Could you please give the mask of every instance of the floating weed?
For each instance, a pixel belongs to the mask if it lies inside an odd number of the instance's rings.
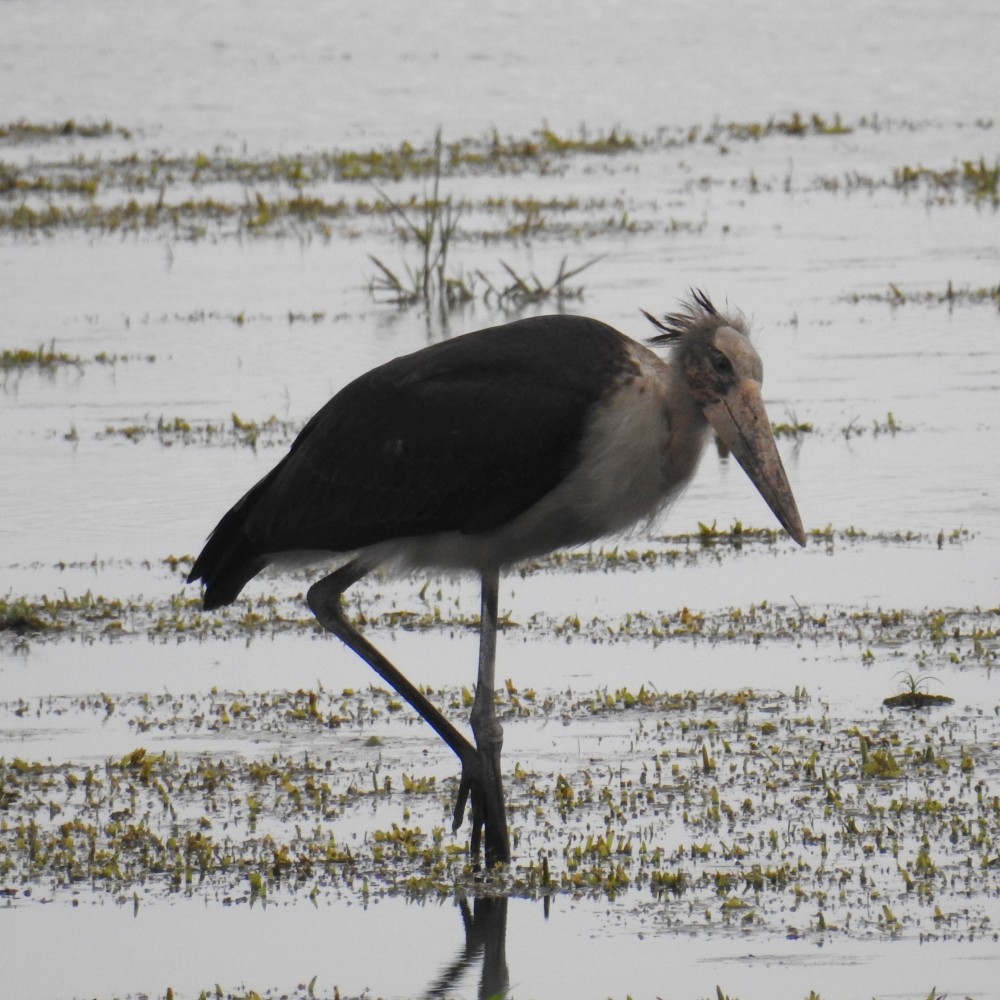
[[[160,415],[155,420],[147,415],[142,421],[115,425],[109,424],[95,435],[101,440],[122,439],[135,443],[148,439],[155,440],[164,448],[176,445],[200,446],[249,447],[256,450],[258,446],[287,446],[297,435],[303,426],[301,422],[283,421],[273,415],[262,421],[246,420],[233,412],[230,423],[214,423],[210,421],[189,421],[179,416],[167,417]]]
[[[804,435],[814,432],[814,426],[811,422],[799,421],[794,412],[786,411],[786,420],[779,423],[772,424],[772,432],[776,438],[789,437],[797,441],[801,440]]]
[[[912,432],[912,428],[902,426],[890,410],[884,420],[876,418],[872,421],[871,433],[875,437],[884,434],[893,436],[902,431]],[[841,429],[840,434],[848,441],[853,437],[862,437],[866,432],[866,427],[860,423],[860,418],[856,417]]]
[[[875,421],[873,427],[873,432],[876,436],[883,433],[886,433],[893,436],[900,431],[904,429],[895,418],[893,412],[889,411],[886,416],[885,421]]]
[[[934,724],[914,714],[857,722],[814,716],[809,698],[759,691],[657,693],[642,691],[554,692],[546,715],[563,720],[569,745],[585,734],[600,736],[600,756],[562,755],[558,767],[516,772],[508,790],[515,858],[511,867],[477,881],[462,837],[447,832],[458,770],[445,754],[436,766],[409,751],[398,757],[399,737],[413,725],[384,711],[391,696],[373,687],[365,691],[158,693],[120,696],[114,710],[135,732],[135,741],[104,762],[0,758],[0,870],[11,898],[36,899],[176,895],[261,903],[398,896],[419,901],[496,891],[529,898],[559,894],[614,899],[643,911],[660,932],[691,933],[706,923],[761,929],[810,940],[907,936],[953,941],[989,934],[1000,820],[998,773],[989,749],[1000,739],[1000,722],[991,716],[955,714]],[[84,725],[106,717],[107,701],[99,696],[48,697],[0,704],[2,725]],[[456,690],[433,692],[443,710],[458,721],[467,715]],[[211,738],[239,731],[243,750]],[[510,742],[518,739],[518,717],[504,716]],[[383,744],[358,750],[375,726]],[[173,745],[205,748],[176,752]]]
[[[869,778],[896,779],[902,777],[902,771],[890,749],[879,749],[869,752],[867,740],[863,736],[859,738],[861,761],[861,772],[864,777]]]
[[[541,140],[545,151],[560,153],[576,152],[604,154],[612,154],[635,149],[638,145],[637,140],[627,132],[620,134],[615,128],[609,133],[590,138],[582,129],[580,136],[575,138],[561,137],[550,129],[544,129],[541,133]]]
[[[40,346],[36,350],[22,349],[3,349],[0,353],[0,371],[23,370],[31,368],[43,371],[50,372],[59,367],[69,366],[79,368],[83,365],[83,360],[78,356],[55,350],[54,340],[48,347]]]
[[[41,633],[52,627],[51,622],[37,612],[37,607],[23,597],[12,599],[6,598],[0,598],[0,632],[10,632],[19,635],[29,633]]]
[[[732,122],[725,126],[717,126],[705,136],[704,141],[717,141],[720,134],[731,140],[750,140],[757,141],[776,135],[803,137],[810,135],[824,136],[849,134],[855,130],[851,127],[844,124],[837,113],[831,122],[817,113],[805,118],[796,111],[789,119],[770,119],[766,122],[738,123]]]
[[[931,190],[962,191],[975,200],[986,200],[995,205],[1000,204],[1000,160],[989,166],[983,158],[977,160],[964,160],[961,166],[944,169],[904,166],[893,170],[893,184],[906,191],[923,185]]]
[[[0,226],[16,232],[35,232],[63,228],[81,228],[109,233],[172,229],[178,236],[199,239],[218,227],[238,235],[333,235],[333,225],[373,215],[397,215],[411,207],[384,194],[378,203],[325,192],[306,193],[307,186],[433,178],[435,189],[444,174],[491,172],[501,176],[528,168],[544,174],[569,156],[606,155],[638,147],[635,139],[618,133],[575,139],[562,138],[547,130],[525,140],[471,139],[443,145],[439,134],[430,148],[407,142],[385,149],[301,154],[256,160],[200,151],[189,157],[138,153],[116,159],[74,157],[66,162],[31,162],[25,165],[4,164],[0,180],[0,196],[20,199],[0,215]],[[423,203],[424,218],[456,219],[462,205],[428,196]],[[521,207],[529,226],[511,227],[505,238],[517,239],[534,230],[527,201]],[[231,196],[234,185],[246,192],[240,201]],[[226,194],[206,194],[210,187],[220,187]],[[481,207],[486,211],[492,201],[488,198]],[[406,227],[412,237],[420,230]]]
[[[874,662],[882,653],[897,657],[902,646],[912,650],[923,672],[933,664],[990,667],[1000,653],[1000,608],[938,608],[934,609],[824,607],[820,609],[764,602],[708,610],[685,606],[672,609],[652,606],[611,615],[547,615],[539,611],[518,620],[505,613],[500,624],[507,633],[604,644],[631,641],[659,643],[686,640],[741,645],[793,641],[857,649],[862,660]],[[9,628],[0,630],[0,639],[22,647],[28,642],[122,640],[139,637],[165,642],[186,638],[239,637],[245,640],[291,632],[322,633],[295,590],[242,598],[230,606],[205,613],[196,588],[188,588],[171,595],[149,599],[100,595],[93,592],[36,597],[8,594],[4,601]],[[662,565],[724,559],[775,544],[770,528],[759,532],[736,523],[728,530],[702,524],[698,534],[669,536],[645,549],[600,548],[556,553],[520,566],[521,577],[544,572],[646,572]],[[380,595],[360,587],[352,598],[349,614],[359,627],[375,631],[476,631],[479,616],[464,610],[459,600],[441,588],[432,601],[427,600],[428,579],[423,579],[423,595],[414,607],[386,606]],[[935,544],[934,536],[911,533],[866,533],[854,528],[835,532],[831,527],[809,531],[809,539],[831,555],[840,545]],[[183,575],[190,566],[191,555],[171,556],[162,561],[169,572]],[[537,693],[506,692],[526,712],[537,703]],[[962,530],[937,536],[937,545],[961,543],[968,535]],[[297,588],[304,588],[316,575],[299,571],[291,577]],[[59,563],[57,569],[68,570],[76,567]],[[85,565],[101,568],[97,560]]]
[[[132,132],[107,120],[101,123],[81,123],[72,118],[60,123],[33,123],[22,119],[14,123],[0,124],[0,141],[17,142],[38,141],[76,137],[83,138],[102,138],[115,135],[128,139],[132,138]]]
[[[982,157],[978,162],[972,161],[964,161],[962,168],[962,179],[963,185],[976,199],[988,199],[995,205],[1000,203],[1000,161],[996,161],[992,166],[987,165]]]
[[[354,195],[352,187],[390,182],[425,181],[486,175],[501,178],[530,171],[540,177],[592,169],[589,161],[600,158],[602,170],[614,169],[606,161],[622,158],[622,170],[631,169],[633,158],[706,143],[725,151],[731,143],[837,136],[864,128],[877,132],[891,126],[868,119],[849,125],[838,116],[796,113],[783,119],[663,128],[646,137],[619,129],[563,135],[544,127],[521,137],[504,137],[495,132],[444,143],[438,134],[432,142],[407,140],[381,148],[292,152],[286,155],[253,157],[220,149],[173,155],[136,148],[119,155],[66,155],[0,165],[0,229],[27,235],[74,228],[96,233],[167,233],[181,239],[199,240],[210,236],[315,238],[357,237],[359,220],[399,216],[400,208],[413,220],[416,204],[383,194],[376,202]],[[578,238],[600,233],[634,233],[661,229],[664,223],[657,210],[643,216],[629,200],[617,198],[602,205],[569,193],[555,198],[518,199],[498,191],[472,200],[425,198],[417,215],[439,213],[446,230],[460,213],[468,216],[515,209],[506,226],[473,234],[477,239]],[[901,167],[891,179],[822,177],[813,185],[820,190],[884,186],[907,191],[921,183],[946,194],[960,190],[977,200],[996,200],[998,166],[971,160],[947,172]],[[0,142],[53,140],[65,136],[131,140],[130,131],[108,123],[92,126],[71,121],[57,125],[0,125]],[[667,232],[703,232],[706,222],[671,218],[666,223]],[[751,191],[769,191],[774,185],[751,174]],[[577,217],[554,225],[552,214],[576,211]],[[402,225],[412,239],[417,233]]]
[[[54,340],[48,347],[40,346],[36,349],[4,349],[0,354],[0,372],[7,373],[35,370],[49,375],[63,368],[74,368],[82,371],[87,364],[108,365],[138,361],[150,363],[155,361],[155,355],[129,355],[100,352],[88,359],[56,350]]]
[[[927,682],[937,679],[927,675],[915,676],[907,671],[903,676],[901,683],[902,690],[897,694],[884,699],[882,704],[888,707],[920,708],[950,705],[954,703],[954,699],[947,695],[933,694],[926,690]],[[942,642],[940,626],[936,621],[932,629],[932,639],[936,642]]]
[[[950,280],[943,291],[929,290],[906,290],[897,284],[891,282],[885,292],[857,293],[848,296],[846,300],[855,303],[867,301],[883,302],[895,307],[907,305],[942,305],[953,306],[959,304],[990,304],[1000,307],[1000,285],[976,287],[967,286],[957,287]]]

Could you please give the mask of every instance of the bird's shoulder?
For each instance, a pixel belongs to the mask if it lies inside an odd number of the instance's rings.
[[[520,381],[526,385],[554,385],[581,391],[599,392],[629,361],[628,338],[607,324],[582,316],[551,315],[528,318],[462,335],[396,359],[369,373],[373,382],[402,389],[427,383],[440,386],[452,383]]]
[[[600,400],[635,363],[630,348],[638,346],[618,331],[600,321],[577,316],[544,316],[525,319],[459,336],[392,360],[360,376],[337,393],[307,424],[297,445],[314,436],[338,435],[363,427],[406,427],[414,434],[422,428],[434,438],[442,420],[454,432],[495,434],[510,420],[519,427],[538,423],[578,424],[592,405]]]

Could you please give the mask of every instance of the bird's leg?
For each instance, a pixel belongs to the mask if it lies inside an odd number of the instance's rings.
[[[365,574],[366,570],[356,561],[347,564],[313,585],[307,593],[307,603],[324,628],[334,634],[371,666],[438,734],[459,758],[462,764],[463,781],[466,773],[479,771],[479,755],[472,743],[454,727],[417,687],[410,682],[383,654],[360,633],[346,618],[341,602],[342,593]],[[461,824],[464,802],[460,813],[456,806],[455,829]]]
[[[494,670],[499,573],[484,574],[479,672],[477,692],[472,711],[472,724],[477,743],[476,747],[371,643],[347,619],[341,601],[342,593],[364,575],[366,570],[356,561],[342,567],[313,585],[307,593],[307,603],[323,627],[339,638],[377,672],[438,734],[461,761],[462,775],[453,816],[453,830],[458,830],[464,819],[465,807],[472,793],[472,829],[470,852],[477,862],[484,829],[486,834],[485,859],[487,867],[510,861],[510,851],[500,772],[502,729],[496,717],[494,703]]]
[[[476,693],[470,720],[475,737],[479,763],[477,780],[469,780],[464,771],[459,795],[460,801],[464,806],[463,795],[472,792],[472,824],[471,854],[477,858],[481,834],[485,833],[485,862],[487,867],[510,861],[510,847],[501,776],[501,758],[503,730],[495,711],[495,663],[499,578],[499,571],[494,568],[482,573],[482,585],[479,664]]]

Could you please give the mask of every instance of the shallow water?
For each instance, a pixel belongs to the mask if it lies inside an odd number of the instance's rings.
[[[415,905],[396,899],[370,904],[239,906],[185,902],[142,908],[136,917],[130,903],[116,906],[110,899],[94,907],[22,908],[4,924],[12,949],[54,934],[63,942],[62,961],[43,976],[36,970],[8,981],[11,995],[79,995],[79,969],[92,966],[94,954],[106,949],[109,935],[114,940],[113,961],[103,962],[89,981],[96,996],[122,996],[133,982],[173,983],[175,995],[197,996],[200,989],[214,990],[214,981],[196,970],[207,968],[230,989],[310,982],[316,976],[315,995],[328,997],[337,985],[343,995],[428,996],[477,996],[484,963],[481,950],[445,994],[431,992],[445,971],[461,958],[466,944],[460,912],[454,903]],[[505,961],[512,995],[561,996],[663,996],[713,996],[716,984],[739,981],[740,996],[808,996],[810,990],[838,996],[919,996],[927,984],[947,982],[962,996],[993,996],[996,942],[939,943],[910,949],[901,968],[898,943],[873,941],[824,944],[821,948],[787,940],[704,933],[665,938],[657,933],[655,912],[620,927],[612,904],[557,898],[546,917],[542,902],[511,900],[508,906]],[[371,962],[372,941],[385,941],[391,935],[392,961]],[[594,948],[603,950],[603,960],[587,960]]]
[[[97,595],[131,604],[113,626],[67,611],[67,631],[47,638],[0,633],[0,759],[39,762],[68,783],[0,804],[4,985],[17,997],[195,996],[214,987],[276,995],[355,996],[479,996],[484,947],[512,997],[609,996],[826,996],[1000,996],[995,815],[1000,541],[996,444],[1000,407],[997,300],[944,299],[945,291],[995,288],[1000,260],[996,200],[925,179],[900,188],[893,171],[997,164],[994,4],[780,5],[631,4],[627,12],[587,16],[564,4],[490,6],[473,17],[459,4],[369,9],[174,4],[136,15],[133,6],[101,1],[82,18],[62,1],[4,3],[0,66],[8,122],[111,121],[132,134],[0,141],[0,161],[37,174],[135,155],[259,157],[430,143],[438,126],[447,138],[527,137],[544,122],[561,136],[621,130],[650,141],[616,155],[571,154],[505,173],[462,171],[442,183],[469,206],[453,259],[496,276],[500,260],[541,275],[604,254],[581,278],[586,296],[566,305],[645,337],[640,307],[663,313],[692,285],[747,311],[764,360],[770,418],[814,428],[780,445],[811,540],[803,553],[788,542],[703,545],[697,525],[771,527],[771,516],[738,468],[708,452],[692,485],[661,523],[609,547],[661,553],[654,566],[582,558],[506,578],[500,608],[510,614],[497,665],[527,709],[505,700],[505,755],[521,838],[514,863],[531,885],[509,899],[505,929],[467,940],[454,892],[416,903],[397,885],[337,875],[275,882],[264,900],[228,871],[177,889],[153,873],[136,882],[25,874],[21,822],[35,816],[42,833],[81,813],[72,775],[93,767],[113,787],[117,763],[140,746],[189,766],[325,759],[344,785],[391,777],[394,794],[364,798],[327,818],[286,816],[276,799],[272,836],[307,852],[315,826],[368,859],[374,830],[446,827],[454,762],[421,725],[387,707],[356,657],[304,627],[271,626],[245,638],[232,618],[215,630],[155,630],[173,597],[195,594],[163,560],[194,553],[219,514],[278,459],[294,429],[355,374],[437,337],[503,321],[481,299],[439,323],[371,301],[369,252],[398,266],[413,255],[376,216],[256,236],[221,221],[195,239],[168,229],[122,233],[70,227],[0,236],[0,349],[54,347],[81,363],[0,374],[0,598]],[[420,579],[360,584],[376,641],[461,720],[461,687],[473,683],[477,597],[471,582]],[[666,852],[659,869],[688,872],[692,885],[676,899],[649,886],[651,862],[620,856],[630,884],[572,891],[572,851],[609,822],[598,798],[558,821],[556,775],[577,789],[640,780],[662,753],[696,790],[693,801],[754,799],[748,828],[711,829],[677,813],[670,781],[615,829]],[[254,781],[236,778],[227,820],[173,791],[176,826],[154,797],[146,815],[162,840],[200,830],[260,849],[245,814]],[[734,692],[762,691],[750,731],[779,730],[758,745],[736,712],[702,695],[681,721],[669,711],[599,711],[602,692]],[[289,424],[255,448],[162,438],[157,421],[231,427],[232,416]],[[858,732],[902,755],[930,745],[951,770],[860,780]],[[332,730],[289,721],[284,691],[320,691],[333,707],[342,688],[359,691],[354,722]],[[842,118],[850,133],[737,139],[712,125],[787,120],[793,112]],[[491,236],[519,218],[484,207],[486,198],[576,199],[527,240]],[[802,890],[711,892],[711,870],[745,873],[797,862]],[[897,719],[880,707],[907,673],[957,700],[950,709]],[[800,768],[813,749],[844,784],[844,811],[824,816],[821,787]],[[278,596],[282,615],[299,618],[303,577],[255,581],[247,593]],[[180,179],[175,196],[250,199],[281,184],[206,186]],[[923,795],[956,811],[950,829],[891,805]],[[376,197],[371,185],[324,179],[306,190],[329,200]],[[0,205],[77,205],[70,195],[6,192]],[[392,615],[440,608],[445,625],[406,629]],[[125,191],[103,180],[92,202],[157,198],[157,190]],[[939,872],[906,887],[925,837]],[[551,895],[530,879],[547,853],[559,888]],[[433,778],[439,793],[404,795],[401,776]],[[423,192],[421,180],[384,181],[398,199]],[[744,860],[723,855],[736,830],[750,839]],[[474,958],[446,987],[440,979],[468,946]],[[704,747],[725,762],[737,770],[698,771]],[[768,623],[761,636],[731,626],[755,612]],[[681,629],[683,608],[706,616],[703,632]],[[768,794],[750,779],[779,762]],[[234,712],[241,703],[275,705],[252,719]],[[830,858],[801,831],[826,831]],[[873,846],[893,826],[897,853]],[[54,940],[64,961],[51,962],[39,943]],[[420,873],[404,858],[396,882]],[[546,791],[535,814],[530,781]]]
[[[749,12],[733,0],[717,5],[708,15],[698,3],[634,4],[625,11],[584,13],[568,2],[488,4],[472,12],[455,0],[424,5],[418,16],[401,0],[385,3],[378,11],[313,4],[287,11],[256,0],[205,7],[189,1],[142,12],[119,0],[104,0],[84,19],[57,0],[34,4],[23,0],[5,4],[5,73],[19,113],[31,120],[94,115],[148,130],[160,145],[210,148],[220,142],[297,149],[385,141],[431,132],[440,124],[463,134],[491,127],[516,134],[544,119],[559,131],[620,125],[641,130],[722,118],[748,119],[800,109],[837,110],[850,117],[872,113],[920,120],[972,122],[995,113],[989,44],[999,16],[989,0],[963,4],[961,12],[946,12],[930,0],[914,4],[847,2],[836,8],[810,1],[791,10],[779,0],[764,0]],[[58,71],[68,50],[79,54],[70,86]]]

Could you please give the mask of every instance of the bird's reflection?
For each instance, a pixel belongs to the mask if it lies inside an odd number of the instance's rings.
[[[446,967],[424,995],[429,998],[440,998],[453,994],[457,981],[482,955],[482,972],[478,994],[479,1000],[506,996],[510,982],[506,959],[506,934],[508,898],[500,896],[475,898],[471,910],[467,900],[461,898],[458,902],[464,926],[465,936],[464,945],[455,960]]]

